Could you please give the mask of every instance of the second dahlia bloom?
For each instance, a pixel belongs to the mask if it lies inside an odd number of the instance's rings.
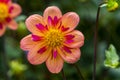
[[[79,17],[76,13],[72,12],[69,12],[65,14],[62,16],[62,14],[59,8],[55,6],[51,6],[51,7],[46,8],[43,14],[43,17],[37,14],[31,15],[31,16],[27,18],[26,22],[25,22],[28,29],[31,33],[31,34],[23,38],[20,43],[20,47],[24,50],[26,50],[28,51],[27,58],[30,63],[33,64],[37,65],[42,63],[45,62],[47,67],[48,68],[50,72],[55,73],[59,73],[63,67],[63,65],[64,61],[68,63],[74,63],[79,60],[81,53],[79,48],[84,44],[84,38],[83,34],[79,31],[78,30],[74,30],[77,25],[78,25],[79,21]]]
[[[17,29],[17,24],[13,19],[21,13],[21,8],[18,4],[14,3],[13,4],[11,0],[0,0],[0,35],[1,37],[4,33],[6,29],[6,25],[7,26],[11,29],[13,30]]]

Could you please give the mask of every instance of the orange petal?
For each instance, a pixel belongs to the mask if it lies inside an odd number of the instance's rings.
[[[6,28],[7,27],[1,24],[0,25],[0,36],[2,36],[5,32]]]
[[[18,23],[17,25],[16,21],[12,20],[11,21],[7,23],[8,27],[13,30],[16,30],[18,27]]]
[[[71,48],[78,48],[82,46],[83,46],[84,42],[84,36],[80,31],[76,30],[75,30],[65,35],[72,35],[76,36],[72,39],[73,41],[69,43],[68,41],[67,43],[67,39],[64,44],[64,45]]]
[[[66,28],[68,28],[70,29],[65,32],[67,32],[71,31],[78,25],[79,21],[80,20],[79,15],[75,14],[77,13],[71,12],[67,12],[69,13],[64,14],[61,20],[62,21],[62,25]]]
[[[58,18],[62,17],[62,14],[59,8],[55,6],[51,6],[51,7],[46,8],[43,15],[44,19],[47,24],[48,20],[48,16],[50,16],[53,20],[55,16]]]
[[[13,18],[14,18],[19,15],[22,11],[21,7],[17,4],[16,3],[12,3],[10,7],[14,7],[13,8],[10,13],[10,17]]]
[[[52,52],[51,54],[47,60],[46,63],[47,67],[51,73],[59,73],[63,67],[63,63],[64,63],[63,59],[58,55],[57,56],[55,59],[52,55]]]
[[[51,53],[52,52],[51,48],[47,48],[44,52],[40,53],[39,54],[39,50],[43,48],[45,46],[41,43],[35,46],[35,47],[31,49],[27,56],[27,58],[30,63],[35,65],[40,64],[46,61],[48,57]]]
[[[31,50],[33,48],[35,48],[33,47],[39,43],[32,40],[32,35],[31,34],[23,38],[20,42],[20,48],[24,50]]]
[[[67,52],[61,48],[61,49],[58,48],[57,50],[58,52],[64,60],[68,63],[74,63],[78,61],[80,57],[81,53],[79,48],[71,49],[70,48],[71,53]]]
[[[25,22],[28,29],[28,30],[34,34],[40,35],[44,35],[40,32],[40,30],[35,26],[40,23],[41,24],[45,26],[43,20],[42,16],[38,15],[39,14],[35,14],[30,16],[26,19],[26,22]]]

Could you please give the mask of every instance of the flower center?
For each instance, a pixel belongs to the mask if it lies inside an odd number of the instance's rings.
[[[0,21],[3,21],[8,15],[8,6],[6,4],[2,3],[0,3]]]
[[[63,43],[64,37],[61,31],[54,29],[50,29],[46,34],[45,36],[46,42],[48,45],[48,46],[52,47],[56,47],[61,45]]]

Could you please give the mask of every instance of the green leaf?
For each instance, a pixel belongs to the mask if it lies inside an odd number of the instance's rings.
[[[19,16],[14,20],[18,21],[16,22],[23,21],[28,17],[25,15],[21,15]]]
[[[117,68],[119,64],[119,56],[117,55],[115,47],[111,44],[108,49],[108,50],[105,51],[106,57],[105,62],[104,60],[104,65],[107,67],[113,68]]]

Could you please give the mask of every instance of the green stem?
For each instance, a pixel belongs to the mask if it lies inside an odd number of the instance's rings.
[[[94,31],[94,59],[93,72],[93,80],[96,80],[96,67],[97,55],[97,43],[98,33],[97,35],[98,29],[98,25],[99,19],[100,9],[101,7],[99,5],[97,12],[96,21],[96,25]]]
[[[64,75],[64,70],[62,68],[62,72],[61,70],[62,74],[63,80],[66,80],[65,73]]]
[[[74,64],[75,67],[79,74],[81,80],[85,80],[83,76],[82,75],[82,74],[78,66],[76,65],[78,64]]]

